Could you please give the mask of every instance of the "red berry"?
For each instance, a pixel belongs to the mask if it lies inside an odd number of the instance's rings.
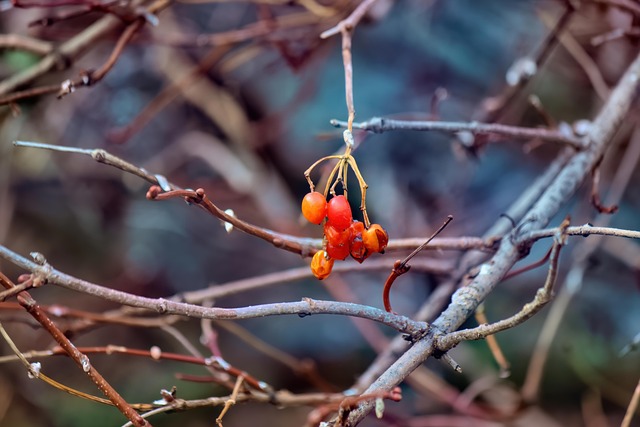
[[[311,270],[315,277],[321,280],[329,276],[333,267],[334,261],[333,259],[327,258],[325,251],[319,249],[314,255],[311,262]]]
[[[363,233],[363,241],[366,248],[368,252],[378,252],[382,253],[386,247],[388,243],[388,235],[386,231],[378,224],[372,224],[368,230]]]
[[[335,196],[328,202],[327,213],[328,222],[334,227],[339,230],[345,230],[351,225],[352,219],[352,212],[348,200],[343,195]]]
[[[327,210],[327,203],[323,194],[314,191],[305,195],[302,201],[301,209],[304,217],[310,222],[314,224],[320,224],[326,216]]]
[[[324,234],[326,239],[329,244],[336,246],[344,245],[348,245],[351,238],[351,229],[339,230],[334,227],[331,223],[327,222],[324,226]]]
[[[342,260],[346,259],[350,252],[348,241],[343,244],[339,245],[334,245],[330,243],[326,243],[326,251],[328,255],[331,259],[335,259]]]

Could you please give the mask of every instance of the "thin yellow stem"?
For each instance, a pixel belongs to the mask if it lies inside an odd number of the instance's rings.
[[[368,186],[359,170],[356,162],[352,155],[347,158],[348,162],[355,174],[360,186],[361,194],[361,203],[360,210],[362,211],[364,224],[367,229],[370,227],[370,221],[367,213],[366,206],[366,193]]]
[[[340,159],[343,157],[339,155],[332,155],[330,156],[326,156],[318,160],[311,165],[304,173],[304,175],[306,179],[309,184],[311,192],[315,191],[315,186],[313,182],[310,177],[310,175],[314,168],[324,161],[326,160],[335,159]],[[325,191],[325,195],[326,197],[326,193]]]

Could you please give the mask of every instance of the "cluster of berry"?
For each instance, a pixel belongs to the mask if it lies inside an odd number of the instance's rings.
[[[309,222],[320,225],[324,220],[324,249],[316,252],[311,263],[311,270],[316,277],[321,280],[327,277],[331,272],[335,259],[344,260],[350,255],[357,261],[361,263],[373,253],[382,253],[388,244],[388,233],[378,224],[371,224],[367,229],[362,222],[353,219],[351,208],[347,199],[344,195],[335,195],[328,202],[322,193],[312,191],[303,197],[302,206],[302,213]]]

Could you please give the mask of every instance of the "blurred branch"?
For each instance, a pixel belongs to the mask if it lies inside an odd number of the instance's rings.
[[[568,135],[556,130],[505,125],[494,123],[462,122],[422,121],[415,121],[399,120],[380,117],[375,117],[364,122],[354,123],[352,128],[378,133],[396,130],[436,131],[454,134],[465,131],[477,135],[496,135],[518,139],[530,140],[535,139],[568,145],[581,150],[585,145],[582,139],[574,135]],[[349,123],[333,119],[330,124],[337,127],[346,127]]]
[[[18,294],[18,301],[24,308],[52,337],[65,352],[87,375],[96,385],[100,391],[104,393],[116,408],[122,412],[136,427],[146,427],[151,425],[143,419],[102,376],[94,367],[87,356],[79,351],[63,333],[55,325],[38,305],[28,292],[23,291]],[[0,284],[8,290],[16,286],[4,274],[0,272]],[[30,281],[36,279],[30,278]]]
[[[598,65],[575,38],[575,37],[568,32],[564,32],[558,36],[561,43],[581,68],[589,80],[595,92],[602,101],[608,98],[611,91],[604,79]],[[543,14],[541,17],[545,24],[550,25],[550,18]]]
[[[16,34],[0,34],[0,49],[17,49],[26,51],[41,55],[47,55],[54,49],[54,45],[50,42],[45,41],[30,37]]]
[[[620,427],[627,427],[631,426],[631,422],[640,402],[640,379],[635,389],[626,412],[623,420]]]
[[[62,59],[70,64],[73,59],[78,56],[91,44],[106,33],[115,29],[122,21],[118,18],[107,16],[102,19],[63,45],[56,51],[46,56],[36,65],[0,83],[0,105],[8,104],[30,97],[53,93],[57,93],[59,98],[73,92],[77,87],[90,86],[102,80],[115,65],[123,50],[137,32],[146,24],[147,20],[146,16],[141,16],[127,26],[120,36],[109,57],[104,64],[94,71],[88,72],[73,80],[69,79],[58,85],[51,85],[33,88],[12,93],[7,93],[41,76],[53,69]],[[171,0],[157,0],[145,10],[149,13],[157,13],[171,4]]]
[[[512,84],[508,84],[501,93],[492,97],[485,99],[483,103],[484,108],[477,113],[474,119],[490,123],[498,120],[510,108],[512,104],[519,96],[526,85],[546,61],[557,44],[558,38],[568,26],[571,19],[574,15],[576,11],[571,0],[561,2],[565,5],[565,9],[551,31],[543,42],[540,48],[536,54],[531,56],[531,60],[534,66],[534,73],[519,73],[517,80]],[[527,60],[530,58],[519,58],[518,61]]]

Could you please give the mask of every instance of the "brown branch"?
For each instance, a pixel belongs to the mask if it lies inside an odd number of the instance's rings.
[[[18,294],[18,301],[25,309],[54,339],[62,349],[66,352],[97,386],[99,390],[105,394],[117,409],[121,411],[135,426],[143,427],[150,426],[119,394],[104,378],[93,366],[87,356],[79,351],[57,327],[38,305],[28,292],[23,291]],[[10,289],[16,286],[4,274],[0,272],[0,284],[6,288]]]
[[[318,250],[322,248],[322,239],[303,238],[284,234],[251,224],[229,214],[215,205],[209,200],[208,211],[219,219],[232,225],[239,230],[263,239],[277,247],[305,256],[311,256]],[[151,174],[144,169],[130,163],[101,149],[85,149],[24,141],[14,141],[14,146],[33,148],[87,155],[96,161],[135,175],[154,185],[158,185],[165,190],[182,190],[179,186],[167,181],[163,176]],[[482,239],[473,237],[463,237],[459,238],[450,238],[434,239],[427,248],[437,250],[447,249],[456,250],[478,249],[491,251],[495,249],[497,241],[495,238]],[[390,251],[397,250],[413,250],[424,242],[424,238],[409,238],[390,241],[386,250]]]

